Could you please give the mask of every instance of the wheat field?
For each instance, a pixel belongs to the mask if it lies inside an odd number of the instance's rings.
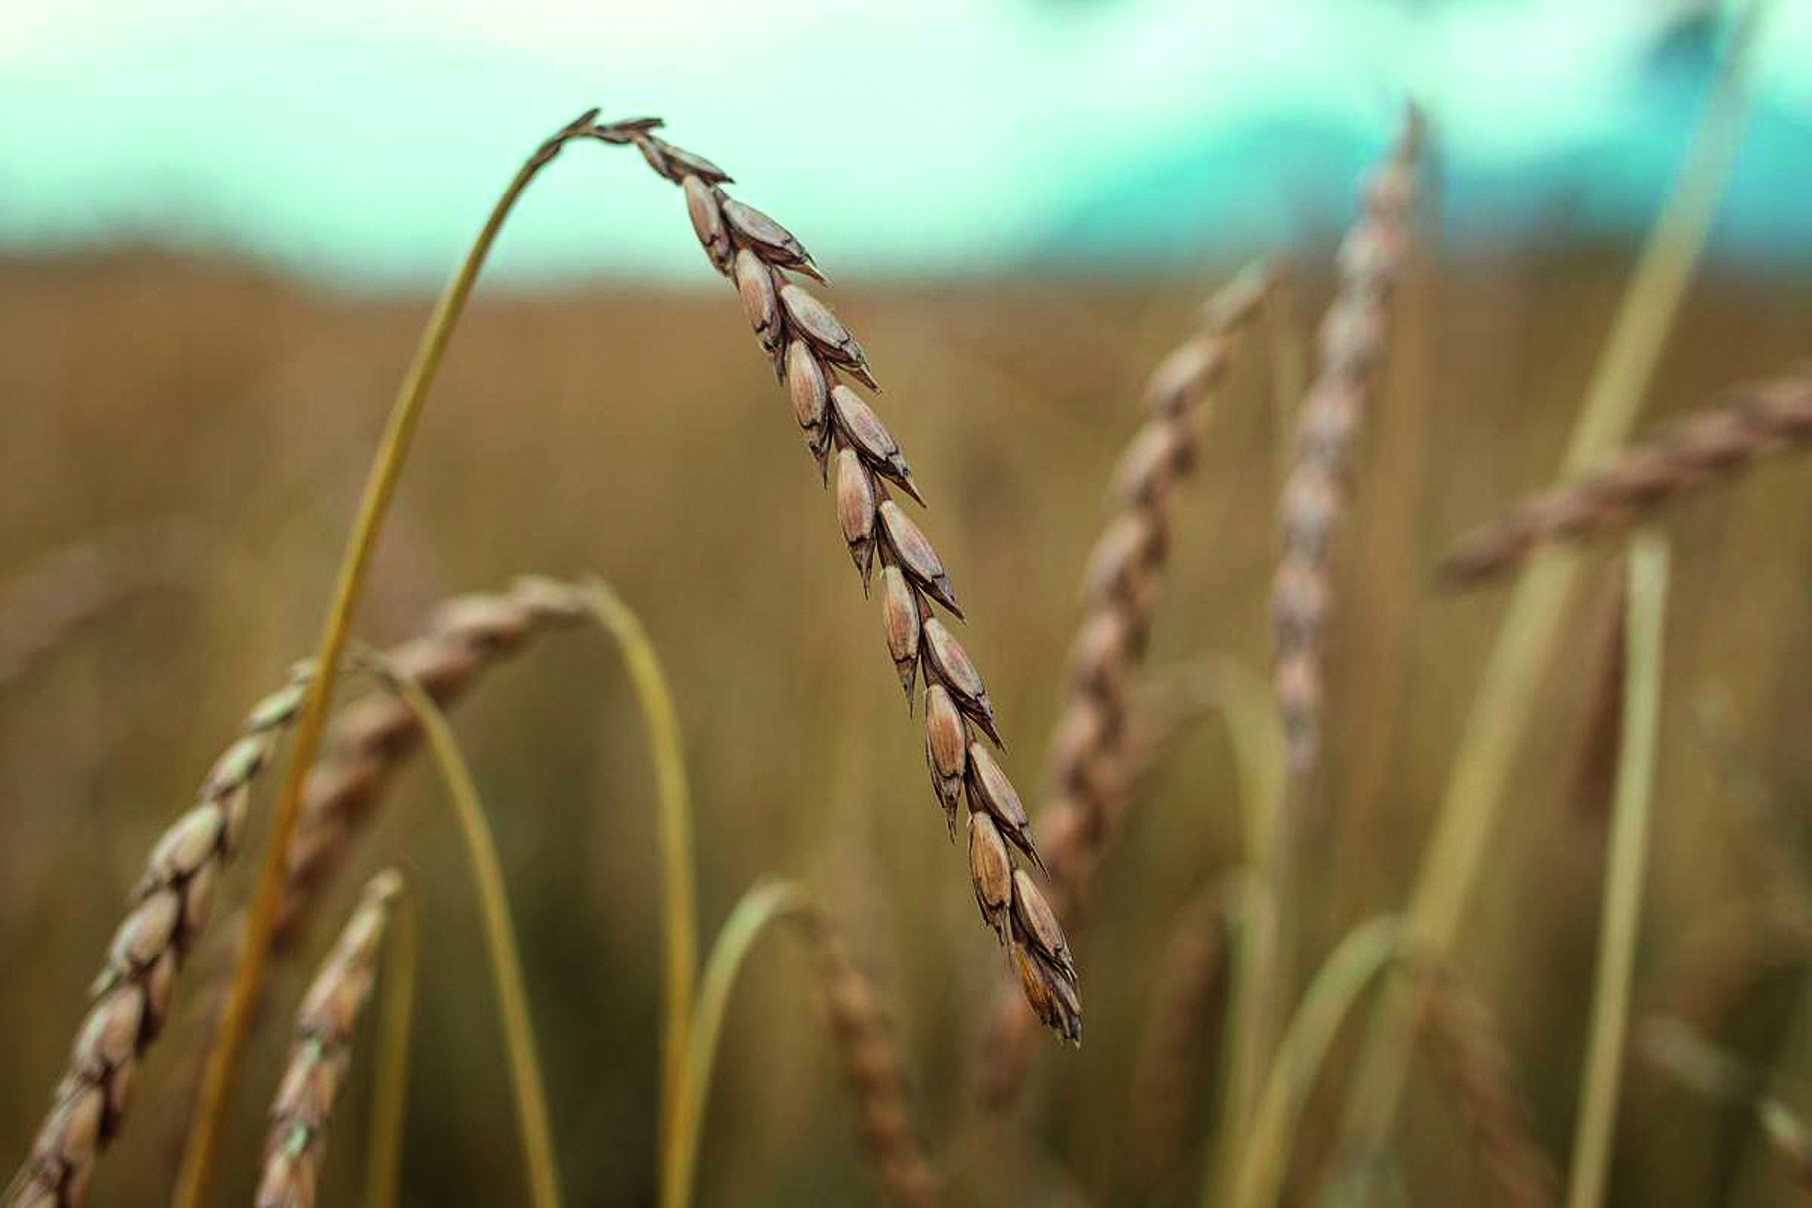
[[[729,195],[723,172],[638,123],[592,127],[589,114],[543,153],[646,158],[647,234],[702,243],[697,289],[623,282],[520,293],[479,284],[444,353],[338,660],[308,665],[363,479],[431,300],[307,284],[252,262],[143,248],[0,261],[0,776],[8,809],[0,859],[0,1124],[15,1204],[215,1202],[642,1204],[1780,1203],[1812,1183],[1812,1140],[1803,1137],[1812,939],[1798,804],[1806,559],[1804,425],[1812,288],[1798,272],[1686,257],[1677,309],[1654,284],[1654,241],[1452,247],[1415,213],[1419,117],[1349,201],[1357,230],[1345,243],[1154,271],[1001,275],[827,286],[789,231]],[[1631,299],[1659,331],[1627,380],[1632,422],[1576,473],[1568,433],[1595,408]],[[271,824],[322,681],[341,680],[289,839]],[[1475,722],[1515,632],[1538,634],[1520,692]],[[234,984],[258,938],[260,864],[275,859],[262,984]],[[229,990],[246,995],[244,1054],[214,1067]],[[1441,828],[1470,808],[1488,818],[1470,854]],[[1499,736],[1501,775],[1455,785]]]

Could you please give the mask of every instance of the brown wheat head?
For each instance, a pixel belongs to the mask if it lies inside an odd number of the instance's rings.
[[[314,1202],[327,1125],[350,1062],[353,1036],[375,981],[390,913],[404,891],[401,876],[387,869],[368,882],[355,912],[321,966],[298,1012],[290,1057],[271,1110],[271,1120],[255,1202],[259,1208],[311,1208]]]

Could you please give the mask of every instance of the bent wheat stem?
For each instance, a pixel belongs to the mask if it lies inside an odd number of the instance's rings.
[[[926,1208],[936,1201],[937,1182],[925,1159],[913,1118],[902,1064],[884,1007],[874,988],[846,951],[830,919],[795,881],[764,881],[749,889],[732,910],[708,956],[687,1042],[685,1063],[674,1104],[674,1142],[663,1154],[661,1203],[666,1208],[689,1208],[694,1188],[698,1148],[723,1019],[736,978],[756,940],[771,923],[792,923],[815,957],[828,1026],[851,1091],[865,1145],[887,1198],[904,1208]]]
[[[289,848],[300,821],[304,780],[318,753],[340,660],[349,642],[351,621],[413,436],[444,353],[490,249],[514,205],[536,175],[556,157],[564,143],[584,132],[597,114],[594,109],[546,140],[520,169],[493,208],[460,269],[439,300],[393,404],[342,559],[316,653],[317,676],[305,703],[258,876],[241,953],[220,1029],[208,1058],[195,1124],[179,1172],[174,1202],[181,1208],[199,1208],[204,1201],[229,1107],[238,1063],[250,1032],[283,898]]]
[[[638,617],[602,580],[594,577],[583,581],[580,600],[602,628],[618,641],[644,715],[656,783],[665,904],[666,959],[660,1140],[662,1153],[672,1145],[673,1112],[689,1027],[697,964],[696,898],[690,797],[680,730],[671,692],[658,656]]]
[[[1360,925],[1341,940],[1311,984],[1289,1026],[1268,1075],[1246,1143],[1230,1201],[1221,1199],[1218,1189],[1209,1184],[1204,1201],[1205,1208],[1229,1201],[1237,1208],[1260,1208],[1276,1203],[1288,1168],[1289,1139],[1301,1106],[1340,1027],[1365,988],[1401,953],[1402,931],[1397,917],[1382,917]]]
[[[1628,586],[1627,671],[1593,1010],[1567,1203],[1570,1208],[1592,1208],[1602,1201],[1609,1167],[1625,1043],[1652,802],[1661,687],[1664,608],[1668,575],[1668,548],[1664,537],[1649,531],[1638,538],[1631,553]]]
[[[456,816],[478,892],[486,945],[504,1037],[519,1130],[530,1184],[530,1202],[537,1208],[558,1208],[561,1201],[552,1132],[518,947],[502,869],[489,823],[469,769],[442,711],[420,686],[373,657],[374,668],[408,704],[421,723]]]
[[[792,881],[775,881],[754,886],[740,899],[725,922],[706,960],[686,1045],[685,1061],[674,1104],[672,1143],[664,1153],[661,1201],[664,1208],[687,1208],[691,1203],[704,1106],[713,1071],[721,1028],[735,980],[756,940],[773,922],[810,911],[810,901],[804,890]]]

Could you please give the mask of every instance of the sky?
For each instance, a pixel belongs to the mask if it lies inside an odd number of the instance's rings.
[[[0,5],[0,249],[17,252],[124,239],[241,251],[320,278],[418,284],[445,276],[526,150],[581,109],[665,116],[672,141],[710,157],[738,177],[738,195],[786,222],[822,260],[863,271],[928,273],[1083,258],[1160,258],[1225,243],[1315,238],[1348,210],[1362,165],[1385,146],[1405,96],[1416,96],[1433,120],[1461,229],[1513,233],[1519,222],[1570,222],[1590,234],[1640,231],[1684,144],[1702,77],[1657,69],[1654,48],[1680,0],[966,0],[620,1],[616,0],[38,0]],[[493,271],[520,279],[697,271],[676,195],[623,150],[581,145],[536,183],[498,249]],[[1739,164],[1721,237],[1735,252],[1812,255],[1812,206],[1805,206],[1812,135],[1812,2],[1774,3],[1759,58],[1754,135]]]

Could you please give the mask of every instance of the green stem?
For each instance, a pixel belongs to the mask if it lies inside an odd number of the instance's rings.
[[[1444,957],[1453,942],[1485,856],[1542,673],[1549,663],[1579,559],[1572,552],[1554,551],[1537,556],[1518,580],[1471,709],[1406,917],[1407,942],[1417,953]],[[1701,254],[1722,186],[1744,128],[1753,47],[1766,0],[1749,0],[1722,61],[1720,74],[1691,150],[1626,291],[1566,452],[1562,476],[1575,477],[1620,444],[1637,414],[1692,270]],[[1396,1117],[1426,992],[1417,979],[1394,980],[1373,1014],[1342,1124],[1342,1165],[1362,1165],[1382,1147]]]
[[[690,799],[681,735],[673,698],[657,654],[638,617],[603,581],[592,577],[583,583],[583,597],[595,620],[618,641],[647,725],[658,800],[658,824],[665,900],[666,958],[660,1137],[662,1156],[672,1148],[679,1080],[684,1066],[697,966],[696,896]]]
[[[1269,684],[1236,661],[1220,658],[1208,662],[1202,677],[1202,690],[1224,720],[1233,749],[1240,786],[1247,871],[1233,884],[1235,941],[1220,1112],[1204,1190],[1211,1205],[1230,1178],[1255,1107],[1260,1078],[1273,1048],[1281,1004],[1276,1001],[1279,944],[1275,877],[1285,808],[1283,741]]]
[[[394,1208],[397,1199],[402,1141],[407,1103],[407,1083],[417,957],[416,914],[413,898],[406,895],[396,903],[389,941],[367,1156],[367,1208]]]
[[[563,143],[589,127],[597,112],[590,111],[551,137],[528,159],[497,202],[460,269],[439,300],[394,401],[364,491],[355,525],[344,550],[315,658],[318,670],[297,727],[293,753],[282,785],[258,875],[241,954],[219,1032],[209,1053],[194,1124],[184,1152],[173,1201],[180,1208],[200,1208],[210,1185],[239,1064],[255,1014],[284,891],[289,850],[300,819],[303,783],[317,756],[340,661],[348,644],[351,621],[413,436],[444,353],[490,249],[516,201],[539,171],[554,159]]]
[[[663,1208],[689,1208],[693,1196],[697,1153],[718,1042],[731,991],[753,944],[771,923],[811,912],[811,901],[802,888],[791,881],[771,881],[754,886],[739,900],[722,928],[706,962],[686,1046],[684,1066],[673,1108],[674,1133],[664,1156],[661,1201]]]
[[[517,1118],[534,1208],[558,1208],[560,1201],[557,1164],[545,1092],[501,862],[473,778],[444,715],[427,693],[408,678],[381,668],[389,685],[407,702],[420,721],[451,800],[474,875],[515,1100]]]
[[[1590,1208],[1602,1202],[1611,1153],[1626,1037],[1652,802],[1661,690],[1664,607],[1668,576],[1668,549],[1664,538],[1651,531],[1639,535],[1631,548],[1626,636],[1627,661],[1622,722],[1593,1011],[1574,1146],[1568,1208]]]
[[[1235,1208],[1265,1208],[1277,1202],[1288,1169],[1289,1141],[1302,1106],[1339,1028],[1368,984],[1400,954],[1402,934],[1397,917],[1381,917],[1358,926],[1339,943],[1311,984],[1282,1041],[1265,1085],[1242,1158],[1231,1201]]]

